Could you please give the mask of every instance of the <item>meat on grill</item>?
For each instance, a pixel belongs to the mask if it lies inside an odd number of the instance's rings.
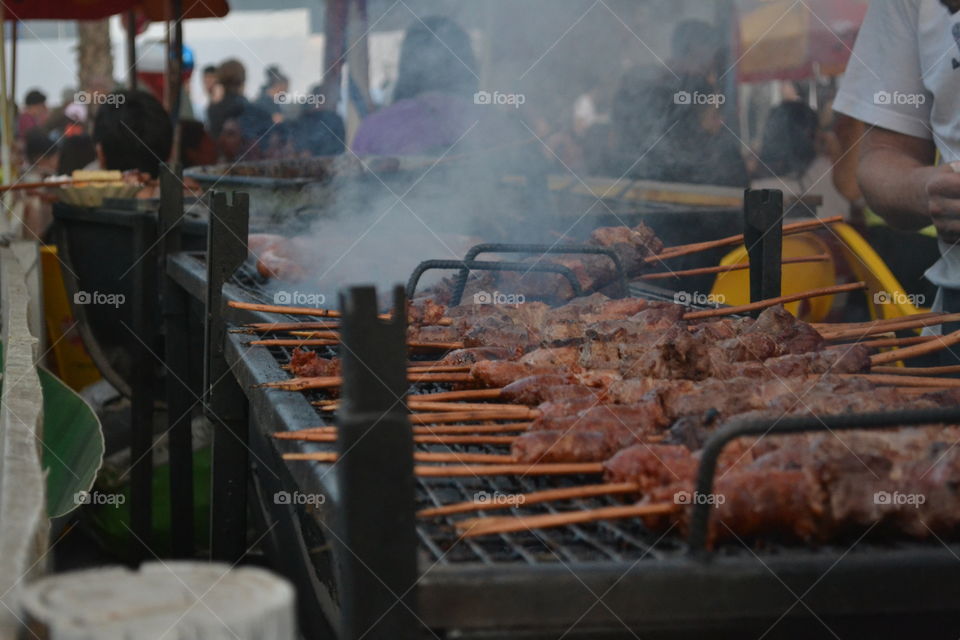
[[[297,348],[296,347],[292,353],[289,365],[290,371],[297,377],[328,377],[339,376],[341,372],[341,360],[338,358],[329,359],[320,357],[316,352]]]

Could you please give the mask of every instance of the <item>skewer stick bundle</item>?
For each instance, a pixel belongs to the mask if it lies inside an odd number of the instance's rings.
[[[416,426],[411,428],[415,435],[459,435],[509,433],[522,432],[527,430],[531,423],[527,422],[514,422],[516,423],[477,425],[450,425]],[[273,438],[287,440],[302,440],[304,435],[337,433],[337,426],[325,426],[292,431],[275,432]]]

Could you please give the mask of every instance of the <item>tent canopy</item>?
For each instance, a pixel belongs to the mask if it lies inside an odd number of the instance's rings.
[[[101,19],[131,10],[140,10],[150,21],[161,21],[173,18],[169,0],[5,0],[0,6],[6,20],[92,20]],[[222,17],[230,11],[226,0],[206,0],[199,2],[183,0],[183,19]]]
[[[806,0],[800,3],[793,0],[749,0],[741,3],[739,67],[741,82],[753,82],[779,79],[790,80],[808,79],[816,75],[840,75],[845,68],[858,32],[867,10],[867,0]]]

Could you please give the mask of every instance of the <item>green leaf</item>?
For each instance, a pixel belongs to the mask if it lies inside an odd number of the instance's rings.
[[[103,461],[104,441],[100,422],[92,408],[75,392],[46,369],[38,368],[43,397],[43,436],[42,465],[47,474],[47,513],[50,518],[60,517],[78,507],[76,493],[90,490]]]

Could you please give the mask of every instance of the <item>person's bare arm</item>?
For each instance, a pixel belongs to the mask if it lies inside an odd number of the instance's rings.
[[[861,189],[870,207],[894,227],[909,230],[917,230],[932,223],[936,225],[940,237],[948,242],[956,242],[960,237],[960,173],[954,172],[950,165],[934,166],[935,147],[932,141],[898,133],[874,126],[867,134],[862,143],[861,156],[857,174]]]

